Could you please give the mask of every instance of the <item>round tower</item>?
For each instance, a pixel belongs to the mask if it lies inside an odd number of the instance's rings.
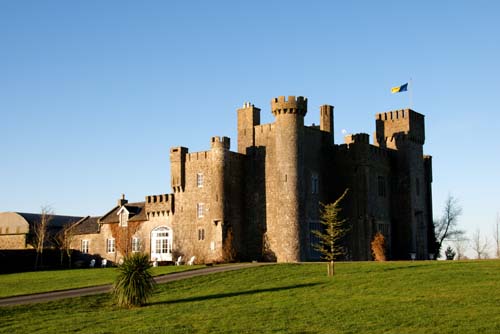
[[[275,206],[275,216],[272,224],[268,225],[268,234],[271,247],[275,253],[278,262],[296,262],[301,261],[301,211],[303,192],[303,163],[304,117],[307,112],[307,99],[303,97],[289,96],[287,100],[283,95],[271,101],[271,109],[276,119],[275,124],[275,192],[276,196],[274,200]]]
[[[226,194],[225,193],[225,170],[226,162],[230,145],[230,139],[227,137],[221,137],[216,136],[211,138],[211,154],[212,166],[211,170],[210,181],[212,184],[212,194],[211,217],[213,221],[219,221],[223,223],[224,219]]]

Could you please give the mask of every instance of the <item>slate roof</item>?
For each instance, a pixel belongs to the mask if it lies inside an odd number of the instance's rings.
[[[65,225],[70,223],[74,223],[82,219],[82,217],[72,216],[51,215],[53,216],[48,223],[48,227],[51,228],[60,229]],[[15,212],[20,215],[29,223],[30,227],[33,227],[35,223],[40,222],[42,214],[25,213]]]
[[[143,221],[147,220],[146,212],[145,207],[145,202],[138,202],[134,203],[128,203],[124,205],[129,212],[129,222],[138,221]],[[100,218],[99,222],[104,224],[117,223],[119,222],[119,218],[117,214],[121,206],[115,206],[114,208]]]
[[[80,235],[81,234],[92,234],[99,233],[100,228],[98,222],[100,217],[93,217],[87,216],[78,221],[72,228],[72,231],[76,234]]]

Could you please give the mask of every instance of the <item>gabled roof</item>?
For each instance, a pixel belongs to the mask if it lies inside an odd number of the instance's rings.
[[[130,203],[124,204],[124,208],[125,207],[129,213],[129,221],[143,221],[147,220],[145,209],[145,202],[137,202],[135,203]],[[122,206],[115,206],[114,208],[100,218],[99,222],[104,224],[117,223],[119,222],[119,217],[117,214],[121,207]]]
[[[100,217],[92,217],[88,216],[83,218],[73,225],[72,229],[71,229],[73,233],[78,235],[83,234],[92,234],[99,233],[99,226],[98,222]]]

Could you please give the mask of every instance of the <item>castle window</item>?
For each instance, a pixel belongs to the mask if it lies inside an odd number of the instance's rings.
[[[81,252],[84,254],[88,254],[89,252],[89,240],[81,240]]]
[[[139,252],[140,250],[140,238],[136,237],[133,237],[132,240],[132,252]]]
[[[198,239],[199,241],[203,241],[205,238],[205,230],[203,229],[198,229]]]
[[[386,185],[385,178],[382,176],[378,176],[378,195],[381,197],[386,197]]]
[[[109,253],[115,253],[115,239],[113,238],[111,238],[106,240],[106,252]]]
[[[204,204],[202,203],[197,203],[197,216],[198,218],[202,218],[204,215],[203,211],[204,209]]]
[[[203,187],[203,173],[198,173],[197,176],[197,187],[199,188]]]
[[[420,185],[419,178],[416,178],[416,195],[419,196],[420,194]]]
[[[318,194],[319,190],[319,179],[317,174],[315,173],[313,173],[311,177],[311,193],[314,194]]]

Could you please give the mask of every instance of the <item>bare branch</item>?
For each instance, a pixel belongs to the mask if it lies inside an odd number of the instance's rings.
[[[458,229],[458,218],[462,213],[462,209],[457,199],[450,194],[449,194],[446,200],[442,218],[439,220],[434,222],[435,228],[435,232],[437,240],[438,246],[438,253],[442,246],[442,245],[445,240],[457,240],[462,238],[465,233],[463,230]]]
[[[471,246],[474,252],[476,253],[477,259],[487,258],[487,252],[489,245],[488,239],[486,235],[482,240],[479,228],[473,233],[471,241]]]

